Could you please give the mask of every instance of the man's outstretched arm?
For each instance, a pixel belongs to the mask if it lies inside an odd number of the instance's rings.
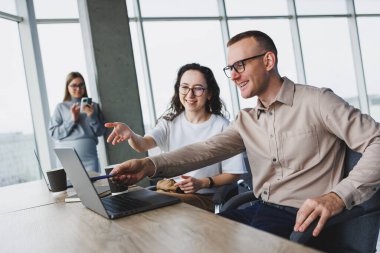
[[[155,166],[152,161],[148,158],[145,158],[141,159],[134,159],[126,161],[118,165],[112,170],[110,174],[114,175],[113,180],[125,182],[127,185],[131,185],[136,183],[144,178],[144,177],[149,176],[153,176],[155,172]]]

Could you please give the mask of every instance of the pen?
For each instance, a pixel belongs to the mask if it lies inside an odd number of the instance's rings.
[[[102,179],[110,178],[114,176],[115,175],[108,174],[106,175],[104,175],[92,177],[90,179],[92,182]]]

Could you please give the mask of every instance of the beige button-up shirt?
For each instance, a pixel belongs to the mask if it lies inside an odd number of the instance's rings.
[[[363,202],[373,195],[376,188],[380,183],[380,126],[370,116],[363,114],[328,89],[296,84],[284,77],[284,81],[275,101],[266,109],[259,101],[255,109],[242,109],[232,125],[225,131],[205,141],[190,145],[173,152],[162,154],[151,158],[156,167],[155,177],[162,176],[170,177],[176,175],[182,174],[190,170],[220,161],[243,151],[247,152],[252,174],[253,191],[256,197],[260,197],[265,201],[299,208],[306,199],[316,197],[332,191],[338,194],[343,200],[348,208]],[[345,152],[344,142],[352,149],[364,154],[362,158],[351,172],[348,177],[342,180],[343,167]]]

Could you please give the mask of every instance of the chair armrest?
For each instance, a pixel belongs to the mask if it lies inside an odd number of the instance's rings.
[[[238,193],[237,183],[233,183],[231,184],[224,185],[217,187],[216,186],[216,190],[213,196],[213,200],[214,204],[219,205],[224,203],[230,198]]]
[[[235,209],[244,204],[250,202],[257,200],[258,199],[254,196],[253,192],[249,191],[251,192],[245,192],[241,194],[237,195],[233,197],[224,204],[221,209],[221,212],[230,210]]]
[[[330,218],[326,223],[323,229],[327,229],[327,228],[339,223],[345,222],[346,221],[360,216],[364,214],[365,213],[365,209],[364,208],[360,206],[356,206],[350,210],[345,210],[339,214],[336,215]],[[307,231],[301,232],[295,232],[294,230],[290,236],[290,240],[299,243],[303,244],[307,243],[312,236],[312,233],[316,226],[319,220],[315,220],[317,221],[312,222],[306,230]]]

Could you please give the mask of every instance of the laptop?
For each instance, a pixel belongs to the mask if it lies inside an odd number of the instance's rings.
[[[55,151],[58,157],[73,185],[83,205],[102,216],[109,219],[114,219],[166,206],[181,202],[181,200],[177,198],[157,193],[157,192],[144,189],[130,191],[122,194],[100,198],[97,193],[93,184],[89,178],[89,176],[76,152],[74,148],[54,148]]]
[[[109,185],[104,185],[106,186],[100,185],[96,185],[95,188],[97,192],[100,196],[106,196],[111,194],[110,188]],[[51,191],[52,191],[50,185],[50,184],[42,168],[39,157],[35,149],[34,152],[38,165],[39,170],[43,177],[48,190]],[[73,195],[70,195],[65,198],[65,202],[76,202],[80,201],[80,200],[75,192]],[[72,188],[73,186],[71,183],[71,182],[68,178],[67,181],[67,188]]]

